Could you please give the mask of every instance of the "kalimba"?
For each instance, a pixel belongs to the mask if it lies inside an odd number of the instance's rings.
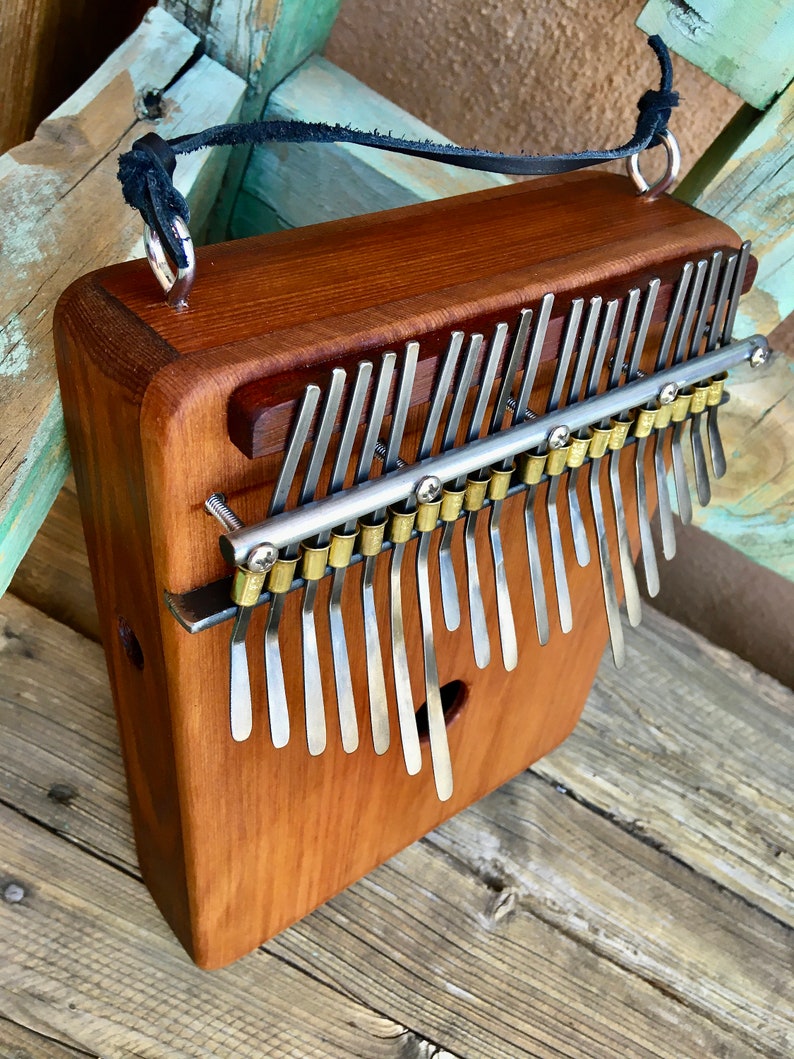
[[[707,502],[710,477],[725,471],[717,417],[728,368],[767,356],[763,338],[731,341],[737,302],[755,267],[747,247],[728,227],[665,195],[649,202],[623,176],[588,173],[525,182],[474,194],[203,249],[189,310],[177,314],[160,299],[145,261],[119,265],[82,278],[61,299],[55,328],[63,399],[122,742],[141,868],[157,903],[192,957],[201,967],[219,967],[250,950],[563,741],[578,719],[609,636],[618,665],[625,654],[619,600],[633,626],[641,619],[634,556],[653,595],[660,574],[650,522],[658,505],[662,554],[672,556],[676,541],[665,465],[672,460],[679,513],[690,514],[684,444],[692,448],[697,496]]]

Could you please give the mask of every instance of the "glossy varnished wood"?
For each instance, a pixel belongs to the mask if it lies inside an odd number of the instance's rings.
[[[579,175],[561,183],[542,181],[244,242],[204,250],[190,311],[180,316],[162,305],[146,265],[121,266],[87,278],[70,289],[61,304],[57,331],[66,414],[125,756],[142,871],[156,899],[193,958],[205,968],[225,964],[280,930],[393,854],[557,745],[574,728],[607,639],[597,566],[577,568],[562,514],[576,624],[567,637],[554,627],[548,647],[537,646],[529,599],[521,497],[505,503],[503,526],[507,564],[520,638],[518,670],[507,675],[501,666],[484,517],[479,526],[493,662],[484,672],[474,667],[468,626],[447,635],[437,607],[435,623],[441,682],[461,680],[468,699],[449,730],[455,780],[453,799],[443,805],[436,800],[426,748],[423,771],[413,779],[404,773],[392,702],[392,748],[380,758],[371,749],[363,674],[363,637],[357,600],[358,569],[346,578],[345,601],[362,745],[352,756],[341,751],[329,665],[324,674],[330,747],[319,759],[308,756],[303,733],[298,597],[288,599],[281,628],[294,735],[286,748],[274,751],[268,736],[260,650],[264,613],[255,614],[248,637],[256,712],[252,739],[236,745],[228,733],[228,625],[191,637],[165,611],[162,592],[188,590],[227,573],[217,549],[217,527],[202,510],[206,495],[221,488],[246,522],[263,518],[279,457],[250,458],[228,439],[228,400],[244,385],[313,368],[320,373],[336,358],[375,354],[415,337],[490,324],[502,313],[512,327],[520,305],[533,306],[548,289],[565,299],[598,288],[607,295],[643,282],[668,264],[739,243],[732,231],[673,201],[639,203],[619,177]],[[417,616],[411,601],[406,616],[417,703],[421,700]],[[376,576],[382,630],[388,630],[383,562]],[[541,532],[541,550],[553,616],[548,540]],[[630,525],[634,525],[629,459],[623,460]],[[405,569],[404,598],[413,601],[413,577]]]

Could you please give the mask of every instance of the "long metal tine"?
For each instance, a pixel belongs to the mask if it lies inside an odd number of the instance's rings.
[[[422,758],[417,726],[404,631],[401,573],[405,543],[397,540],[393,545],[389,570],[389,595],[392,659],[399,727],[405,765],[409,776],[421,771]],[[419,349],[418,342],[408,342],[403,360],[383,463],[383,470],[385,474],[397,467],[412,390],[414,385]]]
[[[452,559],[451,548],[457,519],[444,522],[439,544],[439,566],[442,606],[445,624],[448,630],[453,631],[460,626],[460,608],[456,576]],[[446,451],[454,445],[466,399],[470,388],[474,370],[483,339],[482,334],[474,334],[470,337],[467,351],[457,381],[454,397],[443,436],[441,446],[442,451]],[[461,492],[465,483],[465,478],[453,483],[453,492]]]
[[[545,340],[554,302],[554,294],[546,293],[542,297],[534,323],[532,334],[521,382],[516,398],[513,422],[521,422],[527,417],[529,408],[529,401],[534,384]]]
[[[280,620],[287,592],[274,592],[272,596],[266,619],[264,637],[264,656],[269,722],[272,742],[275,747],[283,747],[289,740],[290,729],[288,707],[281,652],[278,636]],[[313,384],[306,387],[301,405],[292,430],[279,476],[270,501],[268,517],[278,514],[283,510],[291,488],[321,393],[320,388]],[[289,547],[283,557],[288,560],[296,558],[297,548]]]
[[[490,663],[490,644],[481,589],[475,538],[478,509],[467,510],[464,532],[464,547],[468,584],[468,601],[475,663],[482,669]],[[467,431],[467,442],[479,437],[498,366],[507,336],[507,325],[501,322],[494,330],[485,363],[478,393]]]
[[[706,352],[712,352],[720,341],[722,330],[721,323],[733,284],[733,279],[739,260],[739,254],[735,253],[727,257],[719,286],[710,323],[707,332]],[[718,421],[718,404],[710,404],[707,413],[707,427],[713,472],[715,477],[719,479],[725,475],[727,467]],[[733,326],[733,321],[731,321],[731,331]],[[741,290],[742,283],[738,283]]]
[[[704,336],[708,329],[708,318],[713,304],[723,256],[722,251],[716,251],[711,257],[702,296],[690,343],[687,359],[697,356]],[[695,410],[691,415],[690,437],[695,475],[696,492],[701,506],[707,505],[712,497],[702,433],[702,423],[704,412]]]
[[[628,619],[632,626],[638,625],[642,618],[640,597],[630,544],[620,477],[620,448],[614,448],[609,455],[609,482],[615,520],[619,559]],[[632,288],[625,298],[607,387],[612,391],[619,385],[625,356],[639,303],[640,293],[639,288]],[[649,515],[645,506],[645,516]]]
[[[337,705],[342,745],[347,754],[353,752],[359,745],[358,723],[351,676],[350,663],[341,603],[342,593],[347,566],[341,565],[334,568],[329,595],[328,609],[329,627]],[[356,379],[344,421],[328,487],[328,494],[332,495],[343,488],[364,406],[373,368],[372,363],[367,360],[358,363]],[[355,526],[342,527],[342,537],[351,536]]]
[[[361,595],[363,618],[370,719],[373,747],[377,754],[384,754],[390,745],[390,733],[387,696],[382,657],[381,640],[377,619],[377,612],[374,594],[374,580],[376,555],[369,554],[364,558],[361,579]],[[368,479],[378,440],[389,394],[396,361],[396,353],[386,352],[383,356],[373,399],[368,414],[367,425],[355,473],[355,482],[359,484]]]

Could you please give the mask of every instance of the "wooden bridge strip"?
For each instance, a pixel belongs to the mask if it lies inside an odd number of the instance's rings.
[[[526,775],[400,856],[266,947],[431,1040],[468,1055],[516,1054],[531,1041],[544,1054],[667,1054],[664,1034],[682,1048],[681,1028],[671,1037],[670,1018],[685,1019],[691,1054],[740,1054],[757,1031],[770,1055],[780,1054],[780,1014],[774,997],[786,989],[784,928],[538,780]],[[86,850],[68,850],[91,874],[97,869],[89,850],[135,872],[121,771],[101,653],[95,645],[8,596],[4,603],[2,784],[8,804]],[[680,788],[681,819],[668,819],[667,846],[686,825],[689,790]],[[653,790],[677,771],[661,760],[656,775],[646,777]],[[596,997],[603,992],[614,1006],[597,1012]],[[592,763],[583,751],[578,772],[587,777]],[[171,937],[152,908],[158,936]],[[25,872],[14,861],[5,870],[12,875]],[[31,866],[28,877],[35,886],[40,868]],[[681,630],[682,648],[696,637]],[[700,953],[693,947],[692,936],[704,939]],[[616,729],[617,752],[626,732]],[[611,887],[603,879],[623,879]]]

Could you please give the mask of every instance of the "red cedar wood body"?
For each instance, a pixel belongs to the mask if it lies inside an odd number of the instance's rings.
[[[572,297],[590,292],[615,297],[659,274],[666,280],[659,306],[662,315],[682,261],[740,243],[730,228],[670,198],[640,202],[624,178],[593,173],[532,182],[203,249],[189,311],[180,315],[167,308],[145,262],[124,264],[84,277],[64,294],[57,313],[56,342],[65,411],[122,743],[141,868],[157,904],[194,960],[205,969],[223,966],[274,935],[408,844],[550,751],[573,730],[594,678],[607,638],[597,562],[581,570],[573,560],[564,502],[561,507],[575,626],[567,637],[555,625],[549,542],[539,517],[540,545],[553,631],[548,646],[538,646],[532,614],[521,495],[505,502],[502,535],[519,639],[519,666],[508,675],[501,664],[484,518],[478,525],[493,662],[482,672],[474,664],[465,604],[459,631],[449,634],[436,607],[434,626],[441,684],[460,679],[469,693],[448,729],[455,781],[453,798],[442,804],[435,795],[427,745],[420,774],[409,778],[404,769],[392,701],[392,747],[380,758],[371,749],[358,589],[360,568],[349,571],[343,596],[362,743],[350,756],[341,750],[330,664],[323,669],[329,749],[310,758],[303,735],[298,593],[285,606],[281,638],[290,698],[292,741],[280,751],[270,745],[261,657],[264,609],[255,614],[247,637],[255,707],[254,732],[247,742],[233,743],[228,728],[228,624],[191,637],[163,606],[163,591],[183,592],[229,574],[217,547],[218,525],[202,511],[205,497],[220,488],[246,523],[261,520],[278,467],[286,426],[301,384],[326,377],[329,366],[375,356],[417,337],[424,352],[419,384],[426,394],[434,361],[452,329],[485,330],[502,318],[513,328],[519,307],[534,306],[549,289],[557,297],[535,399],[545,399],[564,312]],[[409,604],[406,619],[416,702],[423,700],[417,609]],[[387,634],[386,563],[379,559],[376,578],[380,628]],[[142,651],[142,667],[131,661],[119,634],[120,620],[133,631]],[[636,527],[630,460],[621,460],[629,524]],[[331,652],[322,618],[317,627],[325,660]],[[418,405],[408,421],[416,436],[424,409]],[[325,614],[327,583],[321,583],[317,614]],[[463,568],[460,530],[454,552],[457,571]],[[404,599],[414,599],[404,570]],[[587,476],[579,480],[583,509]]]

